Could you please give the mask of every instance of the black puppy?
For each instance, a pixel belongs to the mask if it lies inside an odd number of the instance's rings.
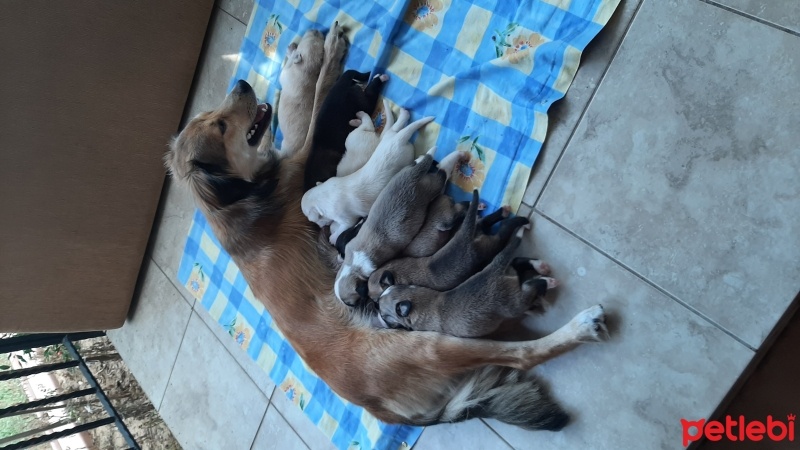
[[[304,179],[304,192],[336,175],[336,169],[346,150],[345,142],[349,133],[355,129],[349,122],[356,117],[356,112],[363,111],[370,115],[374,113],[375,107],[383,86],[387,78],[380,75],[373,77],[364,88],[363,84],[369,80],[369,73],[361,73],[354,70],[348,70],[343,73],[331,89],[320,109],[316,122],[316,126],[313,137],[313,145],[307,161]]]

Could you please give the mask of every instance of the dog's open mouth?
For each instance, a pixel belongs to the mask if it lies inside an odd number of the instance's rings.
[[[247,141],[250,146],[257,146],[259,143],[269,125],[272,114],[271,106],[267,103],[257,104],[257,112],[253,124],[247,133],[246,136]]]

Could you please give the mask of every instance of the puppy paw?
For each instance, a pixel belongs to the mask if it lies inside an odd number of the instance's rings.
[[[487,204],[482,202],[478,204],[478,211],[485,211],[487,207]]]
[[[551,272],[551,268],[548,263],[540,260],[532,259],[529,262],[530,266],[538,273],[542,275],[549,275]]]
[[[501,214],[503,218],[507,218],[510,216],[511,212],[511,208],[509,205],[505,205],[501,207]]]
[[[548,290],[556,288],[559,284],[557,280],[551,277],[538,277],[541,279],[547,282],[547,288]]]
[[[362,124],[362,120],[360,119],[353,119],[349,121],[349,125],[353,127],[358,127]]]
[[[332,61],[339,62],[343,61],[347,53],[349,46],[349,42],[344,33],[344,29],[340,26],[338,21],[335,21],[325,39],[324,46],[324,50],[326,58]]]
[[[375,76],[374,79],[380,79],[380,81],[385,82],[386,82],[390,79],[389,78],[388,74],[379,74]]]
[[[579,342],[601,342],[608,339],[609,335],[605,320],[605,314],[602,305],[596,305],[585,310],[572,319],[572,327],[575,334],[575,339]]]

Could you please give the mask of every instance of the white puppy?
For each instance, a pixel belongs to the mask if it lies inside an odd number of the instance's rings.
[[[345,177],[334,177],[306,192],[302,199],[301,206],[303,213],[313,222],[321,227],[331,225],[330,242],[334,244],[341,233],[356,224],[360,218],[367,216],[372,205],[385,186],[397,172],[414,161],[414,147],[409,141],[414,132],[426,124],[432,121],[434,117],[425,117],[405,126],[410,118],[409,112],[403,109],[391,127],[385,128],[377,148],[364,166],[355,172]],[[387,124],[392,111],[386,108]]]
[[[356,112],[357,119],[350,120],[350,125],[358,128],[349,133],[345,142],[346,151],[337,167],[336,177],[343,177],[352,174],[364,166],[376,149],[379,144],[381,137],[376,131],[371,117],[363,111]],[[384,130],[391,128],[394,122],[388,102],[384,98],[384,111],[390,111],[386,115],[386,122]]]

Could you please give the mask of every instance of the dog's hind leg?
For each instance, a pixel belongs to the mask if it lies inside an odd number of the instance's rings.
[[[551,271],[550,265],[545,262],[540,260],[523,257],[517,257],[512,261],[511,266],[515,271],[521,283],[538,275],[549,275]]]
[[[491,233],[491,229],[495,224],[508,217],[510,213],[510,208],[507,206],[503,206],[494,212],[490,214],[485,216],[480,220],[479,225],[482,233],[488,235]]]
[[[368,104],[373,108],[373,111],[385,83],[389,80],[389,76],[386,74],[379,74],[372,78],[369,83],[365,89],[365,95],[366,95]]]

